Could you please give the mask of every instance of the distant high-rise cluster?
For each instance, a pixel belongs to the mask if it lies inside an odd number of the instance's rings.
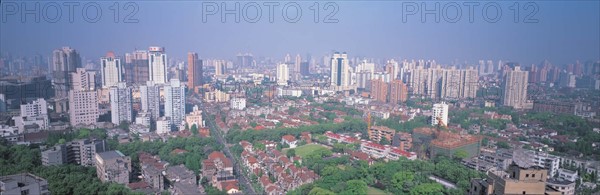
[[[450,98],[454,99],[465,98],[475,98],[478,88],[478,81],[479,77],[477,71],[470,67],[466,69],[457,69],[453,67],[449,68],[443,68],[439,66],[435,68],[426,68],[419,66],[414,69],[410,70],[410,84],[414,95],[420,95],[434,99],[441,99]]]

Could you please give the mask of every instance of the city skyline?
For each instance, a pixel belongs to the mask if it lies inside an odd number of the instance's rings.
[[[431,59],[443,64],[462,63],[476,64],[480,60],[502,60],[519,62],[523,65],[537,64],[546,59],[557,65],[600,59],[600,37],[600,14],[597,9],[599,2],[582,1],[577,4],[565,2],[535,2],[539,9],[535,16],[537,23],[523,23],[522,19],[527,12],[522,9],[519,22],[513,21],[513,13],[510,8],[512,2],[498,2],[503,13],[500,21],[493,23],[485,21],[480,9],[475,9],[474,22],[470,23],[466,16],[466,8],[462,7],[463,18],[456,23],[451,23],[442,18],[439,23],[434,21],[434,16],[426,16],[426,22],[422,22],[419,16],[403,16],[400,12],[404,2],[383,2],[373,3],[360,1],[336,2],[339,10],[335,15],[337,23],[312,22],[311,2],[298,2],[303,11],[303,19],[296,23],[285,22],[279,15],[275,15],[273,24],[264,17],[258,23],[250,23],[242,19],[240,23],[235,23],[233,16],[226,19],[230,21],[223,23],[218,16],[208,17],[206,23],[202,21],[202,3],[191,1],[168,5],[160,5],[155,2],[135,2],[140,9],[136,16],[138,23],[114,23],[106,4],[99,3],[106,13],[98,23],[87,23],[81,18],[75,17],[74,23],[63,21],[48,23],[43,20],[22,23],[18,17],[6,17],[0,30],[1,54],[9,53],[15,56],[30,56],[35,54],[50,55],[53,50],[67,45],[77,49],[85,59],[97,60],[108,51],[114,51],[119,57],[134,49],[144,49],[154,45],[163,46],[172,59],[185,61],[187,52],[193,51],[198,53],[200,59],[215,58],[233,60],[238,53],[252,53],[256,56],[283,56],[287,53],[321,55],[335,51],[345,51],[353,56],[386,59]],[[161,11],[174,11],[168,16],[152,14]],[[434,2],[429,2],[424,6],[434,6]],[[445,6],[447,2],[441,2],[441,6]]]

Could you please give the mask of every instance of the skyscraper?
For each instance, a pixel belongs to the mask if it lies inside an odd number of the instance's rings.
[[[445,102],[441,102],[441,103],[434,104],[432,108],[432,112],[431,125],[433,126],[438,125],[439,120],[440,121],[444,123],[440,125],[447,126],[448,124],[448,106]]]
[[[162,84],[166,83],[167,79],[167,56],[164,51],[164,47],[150,47],[149,50],[149,60],[148,58],[149,66],[149,81],[153,81],[157,84]]]
[[[515,66],[513,70],[508,70],[505,75],[503,85],[502,84],[503,92],[502,101],[504,106],[509,106],[518,109],[524,108],[527,99],[528,71],[522,71],[519,66]]]
[[[67,92],[71,87],[71,81],[69,77],[70,73],[75,71],[77,67],[78,68],[82,66],[81,62],[81,58],[79,54],[76,50],[69,47],[62,47],[64,48],[53,50],[52,76],[52,80],[55,88],[55,95],[58,97],[67,97]]]
[[[287,85],[289,78],[289,69],[287,64],[283,63],[282,63],[277,66],[277,84],[280,85]]]
[[[147,112],[151,114],[151,118],[155,120],[160,117],[160,88],[157,84],[156,86],[153,81],[147,81],[146,85],[140,86],[140,93],[142,110],[143,112]]]
[[[188,63],[187,76],[188,82],[187,81],[188,89],[193,90],[197,87],[202,85],[203,79],[203,61],[199,59],[198,58],[198,54],[193,52],[189,52],[188,55]]]
[[[165,86],[164,90],[165,98],[165,117],[170,119],[172,125],[176,126],[180,125],[184,121],[185,113],[185,87],[181,84],[179,80],[175,79],[171,79],[169,84]]]
[[[120,58],[116,58],[114,53],[112,52],[108,52],[105,57],[101,57],[101,65],[102,83],[102,87],[105,88],[109,88],[115,86],[120,82],[124,82],[124,78],[123,69]]]
[[[295,58],[294,65],[294,67],[293,72],[298,73],[300,73],[301,65],[302,60],[300,54],[297,54]]]
[[[340,54],[339,52],[335,52],[332,57],[330,61],[331,61],[331,73],[330,77],[331,81],[331,85],[335,87],[344,87],[349,86],[350,78],[348,71],[348,67],[349,68],[347,55],[345,52]]]
[[[89,72],[82,68],[77,68],[76,73],[71,73],[73,80],[73,89],[69,91],[69,118],[71,126],[82,125],[95,125],[99,116],[98,99],[98,95],[95,89],[95,73]]]
[[[110,92],[111,116],[111,122],[117,125],[124,121],[128,122],[132,122],[133,115],[132,110],[132,89],[126,86],[126,83],[121,82],[117,84],[117,86],[110,88]]]
[[[408,97],[408,91],[407,87],[402,81],[402,80],[395,79],[390,82],[390,95],[389,102],[393,104],[396,104],[406,102]]]
[[[124,70],[125,74],[125,79],[126,83],[144,85],[149,79],[149,69],[148,52],[143,50],[137,50],[132,53],[127,53],[125,56],[125,66]]]

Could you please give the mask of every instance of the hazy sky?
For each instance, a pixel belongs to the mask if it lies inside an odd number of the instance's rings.
[[[73,23],[69,22],[67,7],[62,6],[60,20],[55,23],[46,22],[42,16],[39,23],[34,21],[34,15],[27,15],[27,21],[21,22],[22,3],[17,3],[19,9],[15,15],[10,15],[15,1],[2,1],[0,37],[1,52],[19,56],[38,53],[48,56],[55,47],[70,46],[78,50],[84,57],[97,59],[111,49],[121,56],[126,52],[155,45],[164,46],[170,57],[183,59],[188,51],[194,51],[204,58],[232,58],[239,52],[249,52],[257,56],[269,56],[281,58],[287,53],[304,55],[310,52],[315,58],[334,50],[348,52],[351,57],[434,59],[444,64],[454,61],[476,63],[479,59],[510,60],[525,64],[538,63],[546,58],[555,64],[571,63],[577,60],[583,61],[600,59],[600,3],[596,1],[542,1],[526,8],[526,2],[519,2],[519,22],[514,21],[514,12],[511,7],[516,1],[498,2],[502,13],[498,22],[492,23],[485,21],[483,5],[494,1],[482,2],[474,8],[473,23],[469,23],[469,7],[460,2],[439,1],[441,11],[445,6],[449,20],[456,16],[456,8],[450,5],[460,5],[461,15],[459,22],[450,23],[441,16],[440,23],[435,23],[433,15],[426,15],[427,22],[422,22],[420,13],[403,18],[403,5],[417,5],[421,12],[423,2],[429,10],[434,8],[436,1],[414,2],[386,1],[353,1],[335,2],[339,11],[334,16],[339,23],[322,23],[325,16],[331,12],[334,6],[324,9],[325,2],[320,2],[320,23],[313,22],[314,11],[309,8],[316,1],[297,1],[302,11],[302,16],[296,24],[284,21],[282,8],[287,2],[281,2],[274,9],[274,23],[269,23],[267,1],[238,1],[241,11],[246,4],[248,18],[256,15],[256,9],[250,5],[261,5],[262,16],[257,23],[249,23],[242,17],[240,23],[235,23],[233,15],[228,15],[225,23],[221,22],[220,14],[208,16],[203,23],[203,1],[149,1],[135,2],[139,10],[133,17],[139,19],[139,23],[122,23],[123,19],[132,9],[124,10],[124,2],[119,2],[119,24],[113,21],[114,12],[109,8],[114,2],[99,3],[103,15],[97,23],[86,22],[82,13],[84,5],[93,1],[82,2],[74,10]],[[40,1],[40,9],[48,18],[56,16],[54,5],[61,5],[66,2]],[[537,19],[538,23],[524,23],[525,16],[532,12],[535,6],[539,10],[531,19]],[[487,7],[487,17],[493,19],[496,14],[494,7]],[[289,7],[287,14],[292,19],[295,15],[294,7]],[[94,7],[87,7],[89,18],[94,18]],[[27,8],[33,8],[35,1],[26,1]],[[234,6],[235,1],[226,1],[229,10]],[[222,2],[215,2],[220,6]]]

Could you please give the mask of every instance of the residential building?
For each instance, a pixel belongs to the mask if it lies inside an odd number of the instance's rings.
[[[157,84],[163,84],[167,83],[167,55],[166,55],[163,47],[158,47],[154,46],[149,48],[148,58],[149,68],[149,80],[152,81]]]
[[[132,103],[132,89],[126,86],[126,83],[118,83],[116,87],[111,87],[110,94],[111,116],[111,122],[117,125],[124,121],[127,122],[132,122],[133,118]]]
[[[96,92],[95,87],[95,75],[93,72],[89,72],[82,68],[77,68],[76,72],[71,73],[74,83],[73,84],[73,89],[69,91],[69,121],[72,126],[83,125],[95,125],[99,117],[99,112],[98,103],[99,103],[97,90]]]
[[[215,76],[217,76],[225,74],[226,72],[227,65],[225,61],[223,60],[215,60],[214,59],[213,64],[215,68]]]
[[[486,179],[475,179],[471,180],[471,185],[468,194],[477,195],[506,194],[547,194],[552,195],[561,193],[554,189],[545,187],[547,179],[546,170],[538,166],[525,167],[512,163],[507,170],[496,170],[488,171]]]
[[[282,63],[278,65],[277,66],[277,83],[278,85],[282,85],[284,86],[288,84],[289,78],[289,69],[287,64],[283,63]]]
[[[95,84],[96,77],[96,73],[92,71],[87,71],[86,69],[82,68],[77,68],[76,71],[70,73],[70,77],[72,80],[71,86],[71,90],[82,91],[92,91],[96,89],[96,82]]]
[[[389,102],[393,104],[397,104],[406,102],[408,98],[408,89],[406,85],[400,80],[395,79],[390,82],[389,93]]]
[[[437,103],[433,105],[432,110],[431,125],[434,126],[439,125],[443,126],[447,126],[448,124],[448,105],[444,102],[440,102],[442,103]],[[444,124],[439,124],[439,122],[441,122]]]
[[[286,144],[290,147],[288,148],[296,148],[297,146],[297,139],[292,135],[286,135],[282,136],[281,144],[282,142],[282,144]]]
[[[512,70],[507,71],[502,84],[503,93],[502,98],[502,102],[504,106],[508,106],[517,109],[521,109],[526,108],[527,98],[528,76],[528,72],[521,70],[519,66],[517,66]]]
[[[202,127],[204,127],[204,122],[202,116],[202,110],[199,109],[198,105],[195,105],[193,108],[192,112],[187,115],[185,120],[186,124],[190,127],[190,129],[195,125],[198,129]]]
[[[160,86],[156,85],[153,81],[147,81],[145,85],[140,86],[140,95],[142,111],[150,113],[150,117],[154,120],[155,120],[160,117]]]
[[[123,70],[124,72],[124,69],[121,62],[121,59],[116,57],[115,56],[114,52],[108,52],[105,57],[101,57],[101,67],[102,83],[102,87],[104,88],[108,88],[117,86],[117,84],[121,82],[125,82],[124,75]]]
[[[94,166],[94,155],[97,153],[106,151],[108,147],[107,143],[103,140],[98,140],[83,139],[79,140],[75,140],[64,144],[57,145],[47,150],[41,152],[42,165],[46,166],[68,164],[75,164],[85,166]]]
[[[139,158],[141,173],[143,180],[147,183],[154,189],[161,190],[165,189],[164,181],[165,179],[163,173],[166,169],[167,163],[161,161],[158,156],[153,156],[147,153],[142,152],[138,154]]]
[[[168,85],[166,85],[164,90],[165,98],[165,117],[168,117],[171,121],[171,126],[178,126],[184,122],[185,112],[185,86],[181,84],[180,80],[175,79],[171,79]]]
[[[567,181],[574,182],[579,179],[578,172],[576,171],[572,171],[567,169],[559,168],[558,171],[558,178],[561,180],[565,180]]]
[[[19,130],[19,133],[24,133],[27,127],[36,126],[40,130],[46,130],[49,126],[48,109],[47,103],[44,99],[39,98],[29,103],[20,105],[20,115],[12,118],[15,122],[15,126],[17,126]]]
[[[546,181],[547,186],[555,190],[560,192],[561,195],[574,195],[576,190],[576,182],[564,180],[556,179],[551,178]]]
[[[239,110],[244,110],[246,107],[246,99],[244,98],[232,98],[230,101],[230,106],[232,109]]]
[[[169,132],[171,132],[171,120],[167,117],[160,117],[162,118],[158,118],[156,122],[156,133],[159,134],[165,134]]]
[[[30,194],[37,195],[49,195],[51,194],[48,187],[48,183],[46,179],[40,177],[29,173],[21,173],[17,174],[4,176],[0,176],[0,193],[8,195],[17,194],[26,195]]]
[[[129,184],[130,175],[132,168],[131,161],[130,157],[126,156],[117,150],[118,151],[111,151],[99,153],[95,153],[95,162],[97,175],[102,182],[115,182],[121,184]]]
[[[391,143],[392,139],[393,138],[395,134],[395,130],[389,128],[384,126],[371,126],[368,132],[369,135],[369,139],[378,143],[384,138],[390,143]]]
[[[376,101],[383,102],[387,102],[388,92],[388,83],[385,82],[385,81],[378,79],[373,79],[375,80],[371,80],[371,98],[375,99]]]

